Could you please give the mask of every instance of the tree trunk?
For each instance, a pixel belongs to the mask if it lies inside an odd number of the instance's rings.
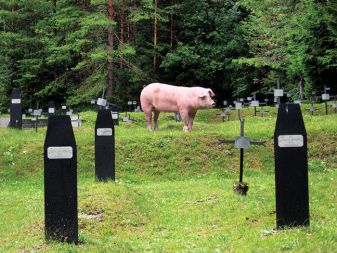
[[[304,98],[304,92],[303,81],[303,77],[300,77],[300,79],[298,83],[299,96],[300,100],[303,100]]]
[[[170,51],[173,52],[173,10],[171,9],[170,18]],[[174,0],[171,0],[171,7],[174,5]]]
[[[14,14],[11,21],[11,26],[12,32],[15,32],[16,27],[15,26],[15,21]],[[18,5],[14,4],[12,6],[12,11],[13,13],[16,12],[17,8],[17,6]]]
[[[53,8],[53,11],[56,12],[57,0],[51,0]]]
[[[124,27],[125,23],[124,18],[124,0],[121,0],[121,22],[120,20],[121,24],[121,28],[120,43],[123,44],[124,40]]]
[[[124,12],[124,0],[121,0],[121,16],[120,20],[121,24],[121,28],[120,33],[121,31],[120,38],[120,45],[123,46],[124,40],[124,27],[125,23],[124,18],[125,13]],[[120,61],[120,68],[124,67],[123,66],[123,61],[121,56]]]
[[[110,52],[108,61],[107,66],[108,77],[106,91],[106,97],[111,99],[113,92],[114,79],[113,72],[113,60],[109,57],[112,57],[112,52],[114,49],[114,29],[112,23],[108,28],[108,51]],[[108,19],[113,22],[114,17],[114,13],[113,0],[108,0],[107,4],[108,12]]]
[[[154,44],[153,61],[153,65],[154,69],[156,69],[157,63],[157,57],[156,53],[157,47],[157,21],[158,23],[157,18],[157,14],[158,0],[154,0]]]

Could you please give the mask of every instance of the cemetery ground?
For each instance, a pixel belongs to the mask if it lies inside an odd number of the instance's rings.
[[[245,151],[244,180],[250,187],[247,196],[240,196],[232,192],[232,186],[239,176],[239,151],[232,145],[220,145],[218,139],[232,139],[239,134],[239,121],[235,119],[237,114],[232,112],[231,121],[222,123],[217,109],[198,111],[192,132],[183,133],[181,122],[175,122],[168,113],[161,114],[159,120],[160,131],[148,133],[143,113],[131,113],[131,117],[138,121],[131,123],[121,123],[116,128],[116,182],[101,183],[94,180],[94,125],[97,112],[89,111],[80,113],[84,121],[83,127],[74,129],[78,153],[78,183],[79,245],[45,241],[44,224],[43,147],[46,129],[26,130],[0,129],[0,252],[337,252],[337,119],[337,114],[311,116],[308,110],[302,110],[308,135],[310,227],[281,230],[275,230],[275,197],[273,136],[276,114],[254,117],[252,107],[241,112],[245,117],[245,135],[253,140],[266,140],[266,146],[251,146]]]

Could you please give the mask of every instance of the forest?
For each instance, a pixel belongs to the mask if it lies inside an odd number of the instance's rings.
[[[325,85],[331,87],[331,93],[336,94],[337,54],[337,0],[130,0],[0,0],[0,112],[8,109],[12,87],[21,87],[24,106],[33,106],[38,100],[42,106],[52,99],[59,103],[65,102],[73,107],[88,104],[89,99],[104,96],[114,103],[122,105],[129,99],[138,99],[142,88],[152,82],[161,82],[181,86],[199,86],[212,88],[219,103],[224,99],[230,99],[269,92],[275,87],[277,82],[285,89],[293,93],[293,98],[306,99],[314,92],[321,94]]]

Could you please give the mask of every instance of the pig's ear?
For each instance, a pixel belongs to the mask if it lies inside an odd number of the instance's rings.
[[[204,99],[208,96],[206,95],[201,95],[203,94],[199,95],[199,98]]]
[[[215,96],[214,92],[210,89],[208,89],[208,92],[211,97]]]

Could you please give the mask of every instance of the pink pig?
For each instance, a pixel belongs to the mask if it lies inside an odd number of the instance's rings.
[[[152,111],[154,116],[154,129],[158,129],[158,119],[160,112],[179,112],[184,123],[183,131],[191,131],[194,118],[198,109],[205,108],[211,108],[215,106],[215,103],[211,97],[215,96],[212,90],[200,87],[181,87],[158,83],[152,83],[143,88],[140,98],[142,108],[145,113],[149,131],[153,131],[152,124]]]

